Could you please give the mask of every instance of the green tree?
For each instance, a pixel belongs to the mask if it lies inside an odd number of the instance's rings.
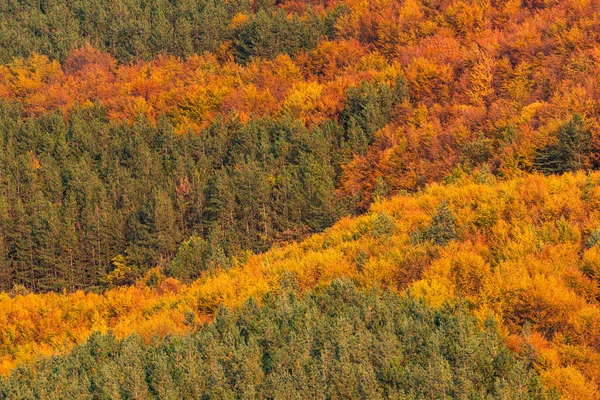
[[[438,207],[434,215],[433,216],[429,225],[424,232],[425,238],[432,241],[435,244],[445,246],[450,240],[458,238],[458,233],[456,223],[456,216],[449,207],[448,203],[444,201]]]
[[[534,167],[539,170],[547,174],[560,174],[566,172],[590,168],[590,158],[592,149],[591,144],[591,131],[586,125],[585,121],[576,113],[570,120],[562,125],[558,130],[555,144],[550,144],[539,151],[534,162]]]

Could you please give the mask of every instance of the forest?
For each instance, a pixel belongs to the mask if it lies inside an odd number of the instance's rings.
[[[369,2],[354,0],[7,0],[0,7],[0,398],[406,398],[599,399],[600,391],[600,177],[600,4],[599,0],[381,0]]]
[[[430,398],[487,397],[514,398],[523,395],[531,399],[555,398],[555,393],[546,394],[530,360],[517,361],[502,340],[493,321],[487,321],[485,330],[480,330],[475,319],[459,306],[436,310],[410,297],[401,298],[391,292],[362,294],[348,281],[334,281],[330,287],[298,297],[293,278],[283,280],[281,294],[267,294],[262,308],[251,298],[238,310],[221,309],[211,324],[182,338],[176,336],[147,344],[137,335],[118,342],[113,335],[95,335],[67,356],[56,356],[40,365],[34,372],[30,366],[18,369],[0,393],[9,398],[57,397],[114,399],[123,398],[159,398],[163,399],[206,398]]]

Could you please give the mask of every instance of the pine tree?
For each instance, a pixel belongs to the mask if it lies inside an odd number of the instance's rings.
[[[569,171],[574,171],[582,169],[587,169],[590,167],[591,145],[591,133],[581,116],[575,113],[571,119],[560,127],[557,133],[557,140],[556,144],[551,144],[539,151],[534,163],[535,168],[547,174],[560,174]]]
[[[447,202],[442,202],[438,207],[428,227],[425,231],[425,237],[430,240],[435,244],[443,246],[447,244],[450,240],[458,238],[456,222],[456,217],[449,207]]]

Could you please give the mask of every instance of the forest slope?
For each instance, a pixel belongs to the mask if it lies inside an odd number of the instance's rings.
[[[298,296],[292,277],[283,278],[280,294],[268,293],[261,308],[252,298],[239,309],[222,308],[211,324],[183,337],[171,336],[162,341],[145,342],[136,334],[120,341],[112,335],[97,334],[65,356],[59,355],[16,371],[9,380],[0,380],[0,398],[21,399],[39,398],[162,399],[240,398],[304,399],[309,398],[384,398],[388,399],[455,398],[553,399],[555,393],[544,389],[530,359],[516,356],[507,347],[493,320],[486,320],[482,328],[463,305],[436,310],[411,297],[400,297],[390,292],[357,290],[350,282],[337,280],[327,287]]]
[[[600,168],[600,0],[404,0],[208,0],[6,1],[0,7],[0,291],[0,372],[11,372],[19,362],[66,351],[94,336],[113,346],[139,346],[152,338],[195,331],[199,324],[212,321],[221,305],[237,312],[244,302],[278,290],[282,276],[292,275],[302,291],[318,290],[343,276],[363,292],[380,286],[421,299],[438,311],[459,303],[480,321],[498,320],[499,337],[550,387],[557,387],[566,399],[600,398],[600,174],[592,171]]]
[[[598,116],[600,112],[600,6],[598,0],[497,1],[429,0],[336,1],[114,0],[108,1],[11,1],[0,6],[0,98],[0,176],[0,289],[9,291],[17,284],[34,291],[87,290],[101,291],[108,286],[130,283],[158,264],[178,279],[195,279],[206,267],[231,265],[232,257],[244,257],[245,251],[262,252],[274,244],[303,238],[328,227],[342,215],[363,213],[376,198],[417,191],[429,183],[481,167],[504,179],[531,172],[556,173],[600,168]],[[181,243],[193,236],[204,263],[193,269],[168,268]],[[127,266],[128,274],[112,273],[118,264]]]
[[[94,293],[5,295],[1,298],[3,371],[7,372],[19,361],[30,360],[39,351],[49,354],[86,340],[92,332],[113,330],[119,338],[136,331],[148,340],[154,333],[186,332],[191,324],[209,320],[221,305],[237,307],[250,297],[261,299],[264,294],[277,288],[282,274],[291,273],[302,290],[314,288],[344,276],[363,288],[382,286],[401,291],[406,290],[435,307],[462,297],[479,318],[496,317],[513,350],[532,353],[545,384],[560,389],[565,398],[581,399],[597,397],[600,380],[600,293],[598,285],[600,274],[600,173],[581,173],[546,177],[534,175],[498,182],[488,173],[483,172],[442,185],[434,184],[418,194],[401,196],[374,204],[368,214],[357,218],[344,218],[324,233],[315,235],[300,243],[292,244],[240,261],[230,269],[207,272],[196,282],[186,286],[153,272],[134,286],[115,289],[100,295]]]

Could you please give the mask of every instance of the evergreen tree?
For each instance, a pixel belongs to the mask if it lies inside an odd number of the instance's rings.
[[[438,207],[429,225],[424,233],[425,238],[430,240],[435,244],[443,246],[447,244],[450,240],[458,238],[456,222],[456,217],[446,202],[442,202]]]
[[[576,113],[572,118],[558,129],[556,143],[548,145],[539,152],[534,162],[534,167],[543,172],[549,174],[553,173],[560,174],[566,172],[590,168],[591,144],[591,134],[583,119]]]

